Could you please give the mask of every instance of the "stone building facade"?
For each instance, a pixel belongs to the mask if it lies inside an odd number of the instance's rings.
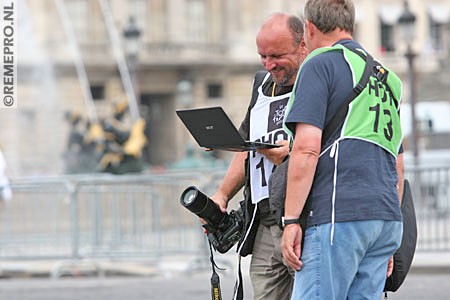
[[[285,11],[301,16],[305,0],[112,0],[106,1],[98,0],[20,0],[18,5],[19,25],[18,84],[19,102],[17,110],[0,111],[0,141],[9,165],[11,176],[21,176],[59,174],[64,172],[64,155],[70,125],[64,119],[65,111],[77,111],[90,120],[93,114],[99,119],[109,117],[114,102],[128,98],[121,75],[116,50],[124,57],[127,44],[122,36],[131,16],[140,30],[138,54],[132,64],[127,64],[134,85],[140,114],[147,122],[146,134],[149,142],[144,152],[145,161],[152,165],[165,165],[183,157],[187,144],[196,144],[176,117],[175,110],[179,108],[213,106],[223,106],[237,126],[244,116],[250,94],[253,75],[261,67],[254,40],[257,29],[266,16],[274,12]],[[385,63],[406,80],[407,65],[403,55],[405,48],[398,31],[397,21],[402,9],[403,0],[356,0],[356,27],[355,36],[376,58]],[[441,63],[448,60],[450,0],[432,1],[410,0],[410,7],[417,17],[417,34],[412,47],[417,54],[418,90],[447,65]],[[86,100],[84,85],[76,68],[74,50],[64,25],[70,24],[87,78],[87,86],[93,101]],[[437,84],[431,80],[437,99],[450,102],[447,83]],[[113,22],[108,26],[101,2],[111,8],[107,12]],[[58,9],[57,4],[63,4],[68,14],[65,20]],[[120,39],[119,44],[111,42],[111,29]],[[408,102],[408,90],[406,82],[404,102]],[[219,157],[228,158],[229,154],[220,152]]]

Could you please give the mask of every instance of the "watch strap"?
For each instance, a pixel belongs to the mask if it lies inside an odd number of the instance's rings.
[[[283,215],[282,220],[282,224],[284,228],[286,225],[295,224],[300,224],[300,218],[292,219],[285,219]]]

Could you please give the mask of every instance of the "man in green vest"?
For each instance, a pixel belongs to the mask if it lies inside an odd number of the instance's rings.
[[[355,14],[354,5],[351,0],[307,0],[305,7],[305,42],[310,53],[302,65],[286,112],[285,127],[294,138],[288,172],[282,245],[283,256],[296,272],[292,299],[381,299],[388,268],[388,262],[400,244],[402,235],[402,219],[399,203],[396,163],[402,140],[399,114],[402,86],[398,77],[391,71],[379,65],[370,75],[368,83],[358,92],[358,96],[352,101],[342,122],[326,141],[322,141],[322,131],[341,108],[364,73],[366,53],[363,47],[352,39]],[[308,216],[306,228],[301,228],[298,219],[301,213]]]

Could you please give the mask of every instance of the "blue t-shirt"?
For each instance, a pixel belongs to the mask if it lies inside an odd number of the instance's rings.
[[[343,139],[339,144],[335,206],[335,222],[363,220],[393,220],[398,221],[402,219],[398,200],[396,161],[395,157],[382,148],[369,142],[353,139]],[[299,75],[296,91],[296,97],[291,109],[285,121],[286,125],[294,132],[296,123],[304,123],[313,125],[323,130],[343,104],[353,88],[353,83],[350,69],[341,51],[329,51],[318,55],[305,62]],[[330,156],[330,149],[319,158],[311,191],[308,200],[309,209],[308,226],[331,222],[333,182],[333,176],[335,168],[335,159]],[[322,152],[339,136],[339,129],[335,131],[328,141],[323,141]],[[348,40],[338,42],[353,48],[362,48],[358,43]]]

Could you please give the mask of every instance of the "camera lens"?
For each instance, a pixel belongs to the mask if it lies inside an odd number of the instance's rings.
[[[228,216],[228,214],[222,212],[217,204],[212,200],[205,194],[199,190],[194,186],[190,186],[183,192],[180,198],[180,203],[187,209],[201,218],[205,219],[208,223],[217,227],[224,222],[224,221]]]
[[[192,212],[196,214],[200,214],[200,217],[202,217],[201,215],[208,203],[208,199],[207,196],[200,192],[196,187],[192,186],[189,186],[182,194],[180,200],[181,204],[185,207]]]
[[[183,194],[181,200],[183,203],[183,205],[187,206],[191,204],[192,204],[195,199],[197,195],[197,190],[195,189],[187,189]]]

